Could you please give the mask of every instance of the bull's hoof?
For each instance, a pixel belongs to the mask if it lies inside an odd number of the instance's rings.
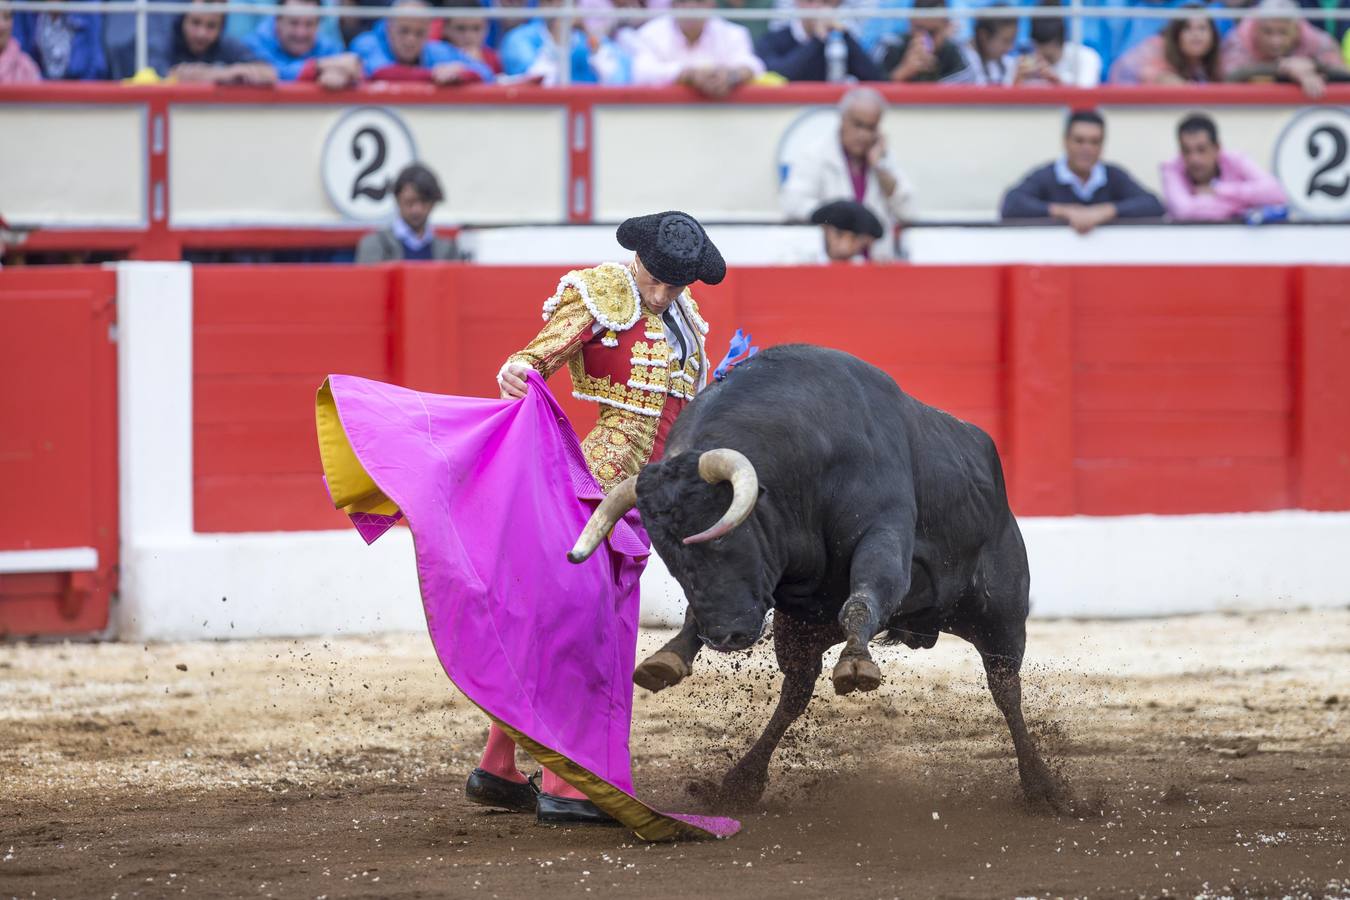
[[[691,668],[685,661],[672,651],[660,650],[649,657],[636,667],[632,678],[637,686],[654,693],[676,684],[691,674]]]
[[[746,809],[756,804],[764,794],[767,786],[767,771],[761,770],[755,771],[733,768],[724,778],[720,786],[717,799],[717,807],[725,811],[733,811]]]
[[[856,691],[874,691],[880,686],[882,679],[879,667],[868,657],[842,657],[834,668],[831,677],[837,695],[844,695]]]
[[[1023,793],[1028,810],[1034,814],[1045,815],[1076,815],[1079,811],[1073,797],[1065,785],[1058,778],[1046,772],[1039,775],[1022,779]]]

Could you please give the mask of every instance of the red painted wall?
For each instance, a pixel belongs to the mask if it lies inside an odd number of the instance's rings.
[[[98,551],[99,569],[91,574],[67,572],[0,574],[0,636],[94,632],[106,627],[118,562],[117,427],[116,355],[111,330],[115,318],[115,273],[98,269],[43,268],[0,271],[0,484],[4,485],[3,509],[0,513],[0,551],[92,547]]]
[[[1231,512],[1289,508],[1350,509],[1350,267],[994,267],[742,268],[696,293],[713,327],[709,351],[718,358],[735,326],[749,331],[761,346],[804,340],[848,350],[886,369],[909,393],[985,427],[1000,445],[1016,511],[1023,515]],[[390,380],[424,390],[489,397],[498,365],[540,327],[540,308],[562,274],[557,269],[420,264],[374,268],[202,267],[196,268],[196,520],[202,532],[343,527],[320,486],[311,411],[313,392],[327,373],[343,372]],[[565,373],[552,383],[580,431],[594,421],[593,409],[572,399]]]

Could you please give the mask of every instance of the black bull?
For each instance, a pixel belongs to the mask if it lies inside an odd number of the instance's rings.
[[[775,609],[773,637],[778,664],[785,677],[777,707],[763,734],[723,779],[723,795],[731,801],[753,801],[765,790],[768,764],[781,737],[809,703],[826,648],[845,642],[831,676],[837,694],[877,689],[883,677],[867,648],[876,636],[927,649],[944,630],[972,642],[982,657],[991,693],[1010,728],[1025,796],[1033,803],[1061,807],[1064,791],[1046,767],[1023,722],[1020,679],[1028,605],[1029,573],[1024,544],[1008,503],[998,451],[984,431],[905,395],[887,374],[849,354],[806,345],[771,347],[739,367],[727,380],[700,394],[672,427],[664,458],[611,492],[578,542],[573,561],[588,557],[621,514],[636,503],[654,546],[686,593],[688,608],[682,631],[637,668],[634,677],[638,685],[656,692],[686,677],[702,644],[723,652],[745,649],[760,638],[768,609]]]

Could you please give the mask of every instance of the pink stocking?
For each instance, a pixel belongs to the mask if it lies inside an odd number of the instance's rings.
[[[478,767],[491,774],[515,783],[523,783],[527,780],[517,769],[515,761],[515,745],[511,737],[493,723],[489,730],[488,739]]]
[[[567,782],[546,767],[543,771],[542,792],[554,796],[573,799],[587,799],[585,794],[573,787]]]

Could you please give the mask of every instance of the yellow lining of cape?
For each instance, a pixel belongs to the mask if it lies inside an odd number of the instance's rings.
[[[339,416],[329,382],[326,378],[316,396],[316,429],[324,474],[334,505],[349,514],[362,512],[392,515],[398,512],[398,508],[379,488],[362,466],[350,444]]]
[[[598,807],[635,833],[640,839],[653,842],[686,839],[706,839],[713,836],[710,832],[679,820],[657,813],[641,802],[596,776],[561,754],[542,745],[478,707],[496,724],[539,763],[554,772],[583,793]]]

